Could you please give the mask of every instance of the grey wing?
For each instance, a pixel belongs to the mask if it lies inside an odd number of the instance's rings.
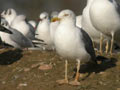
[[[14,33],[9,37],[20,46],[22,47],[20,48],[31,47],[33,46],[31,41],[30,43],[30,40],[23,35],[23,34],[16,30],[14,29],[12,29],[10,30]]]
[[[29,29],[30,31],[27,35],[27,37],[31,39],[32,40],[36,39],[35,38],[35,31],[32,25],[27,22],[25,22],[29,25],[30,29]]]
[[[91,59],[95,62],[96,62],[96,58],[95,51],[94,50],[92,41],[89,35],[81,28],[81,31],[83,36],[82,40],[83,40],[85,44],[85,48],[87,52],[91,55]]]
[[[120,4],[115,1],[113,3],[115,4],[117,12],[119,13],[119,17],[120,15]]]

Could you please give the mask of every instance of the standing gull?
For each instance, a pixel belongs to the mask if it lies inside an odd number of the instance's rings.
[[[103,41],[103,37],[105,37],[107,38],[105,40],[104,38],[104,43],[107,42],[106,46],[107,45],[108,45],[108,37],[103,34],[95,28],[92,24],[91,20],[90,19],[89,10],[91,5],[94,0],[87,0],[87,4],[85,8],[83,10],[81,24],[82,24],[82,28],[88,33],[91,38],[93,42],[93,43],[100,44],[100,49],[99,47],[100,51],[100,54],[102,54],[103,52],[102,48],[103,50],[103,45],[102,41]],[[108,46],[106,48],[106,54],[108,51]],[[102,37],[100,36],[104,36]]]
[[[90,38],[87,33],[83,30],[77,27],[76,24],[76,18],[74,13],[70,10],[64,10],[60,12],[58,16],[58,20],[60,20],[60,23],[55,33],[54,42],[57,53],[62,56],[66,58],[65,63],[65,79],[63,80],[58,80],[57,82],[62,84],[63,83],[68,83],[67,70],[68,58],[69,60],[74,59],[76,59],[78,63],[77,68],[76,76],[74,81],[73,81],[68,84],[75,85],[80,85],[80,83],[78,81],[79,77],[79,73],[80,67],[81,62],[88,62],[90,61],[96,63],[96,58],[92,43],[91,39]]]
[[[112,37],[111,42],[110,53],[112,56],[113,45],[114,41],[120,45],[120,8],[119,4],[117,4],[115,0],[93,0],[93,1],[90,7],[90,12],[89,10],[91,21],[94,27],[101,32],[108,36],[111,36]]]

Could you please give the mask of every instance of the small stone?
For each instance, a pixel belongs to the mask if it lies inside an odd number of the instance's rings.
[[[2,84],[6,84],[6,82],[4,81],[2,81]]]
[[[44,64],[44,62],[40,63],[34,64],[31,66],[31,68],[35,68],[39,66]]]
[[[102,74],[100,75],[105,74],[105,72],[101,72],[98,74]]]
[[[23,86],[27,86],[27,83],[21,83],[17,86],[21,86],[19,87]]]
[[[25,68],[24,71],[26,72],[30,71],[30,68]]]
[[[117,88],[117,90],[120,90],[120,88]]]
[[[52,69],[52,65],[49,65],[46,64],[42,65],[37,69],[42,70],[48,70]]]

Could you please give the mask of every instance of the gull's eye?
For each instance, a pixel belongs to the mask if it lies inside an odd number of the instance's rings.
[[[64,16],[69,16],[69,14],[64,14]]]
[[[46,19],[48,17],[46,16],[43,18]]]
[[[4,13],[5,16],[7,14],[7,10],[5,10]]]

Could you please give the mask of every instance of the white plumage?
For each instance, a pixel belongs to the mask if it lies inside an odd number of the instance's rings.
[[[94,62],[95,58],[95,53],[93,48],[91,39],[90,38],[86,32],[77,27],[76,26],[76,18],[74,13],[70,10],[65,10],[61,11],[58,17],[59,19],[60,17],[60,23],[55,33],[54,42],[57,53],[62,56],[68,59],[70,58],[75,59],[81,62],[87,62],[93,60]],[[76,81],[74,82],[78,84]],[[73,82],[72,83],[73,85]]]
[[[90,15],[91,21],[94,27],[99,31],[103,33],[108,36],[111,36],[112,37],[111,44],[111,48],[110,53],[112,53],[112,49],[114,40],[120,45],[120,7],[116,2],[115,0],[93,0],[93,1],[90,7]]]

